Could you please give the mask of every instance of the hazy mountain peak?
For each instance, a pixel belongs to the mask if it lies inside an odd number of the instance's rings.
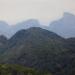
[[[38,27],[31,27],[27,30],[42,30],[42,28]]]
[[[27,26],[31,25],[30,26],[34,25],[32,26],[40,25],[39,21],[35,19],[29,19],[29,20],[18,23],[17,25],[22,25],[20,24]]]
[[[50,26],[46,26],[40,25],[40,22],[36,19],[28,19],[30,20],[20,22],[15,25],[11,26],[6,23],[7,22],[1,21],[0,22],[0,35],[4,35],[8,37],[9,38],[13,35],[18,31],[23,29],[27,29],[31,27],[40,27],[46,29],[47,29],[60,35],[60,36],[67,37],[75,37],[75,32],[74,34],[75,30],[75,15],[72,14],[67,12],[64,12],[63,17],[61,19],[54,21],[51,23],[50,22]]]
[[[25,22],[29,23],[38,23],[40,22],[36,19],[30,19]]]
[[[67,17],[75,17],[75,15],[72,14],[67,12],[64,12],[64,15],[62,16]]]
[[[69,38],[70,37],[75,37],[75,16],[73,14],[65,12],[62,18],[56,21],[55,21],[50,24],[50,28],[49,26],[48,29],[58,34],[63,37]]]
[[[67,22],[71,24],[73,24],[71,23],[75,24],[75,15],[70,13],[65,12],[62,19],[67,23]]]

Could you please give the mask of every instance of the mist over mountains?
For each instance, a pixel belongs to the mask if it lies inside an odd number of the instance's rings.
[[[63,37],[67,38],[71,37],[75,37],[75,32],[74,34],[75,30],[75,15],[68,13],[65,12],[62,18],[56,21],[53,21],[52,24],[51,22],[49,26],[47,26],[41,25],[39,21],[35,19],[32,19],[18,23],[15,25],[9,25],[5,22],[4,21],[0,21],[0,35],[4,35],[9,38],[13,36],[16,32],[22,29],[27,29],[31,27],[39,27],[49,30],[58,34]]]

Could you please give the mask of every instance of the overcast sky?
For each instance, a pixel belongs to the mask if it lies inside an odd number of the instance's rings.
[[[32,19],[36,19],[40,20],[41,23],[46,24],[47,24],[52,21],[57,19],[61,18],[64,12],[69,12],[75,14],[75,0],[0,0],[0,20],[3,20],[9,23],[10,24],[14,24],[18,22],[20,22],[24,20]]]

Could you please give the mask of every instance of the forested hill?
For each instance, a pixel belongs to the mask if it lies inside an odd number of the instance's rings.
[[[75,47],[75,43],[72,41],[75,41],[74,37],[73,39],[69,38],[70,39],[65,39],[61,37],[55,33],[52,32],[41,28],[39,27],[33,27],[25,30],[21,30],[19,31],[13,36],[9,39],[8,39],[3,36],[0,37],[2,37],[0,43],[2,43],[2,46],[0,46],[0,63],[3,64],[9,64],[9,65],[5,67],[8,67],[11,64],[21,65],[27,67],[37,69],[37,71],[41,71],[43,72],[47,71],[47,73],[51,73],[55,75],[74,75],[75,73],[75,50],[74,52]],[[9,73],[9,69],[10,68],[5,69],[4,67],[4,69],[2,70],[0,71],[6,70],[7,71],[7,69]]]

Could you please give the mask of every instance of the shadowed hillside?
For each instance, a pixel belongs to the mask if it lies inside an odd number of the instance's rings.
[[[0,63],[3,64],[14,64],[21,65],[26,67],[30,67],[38,70],[39,71],[46,72],[44,71],[50,72],[55,75],[73,75],[75,74],[74,70],[75,72],[75,56],[74,47],[74,43],[71,42],[75,39],[65,39],[61,37],[55,33],[52,32],[41,28],[39,27],[33,27],[25,30],[21,30],[16,33],[16,34],[6,41],[6,43],[4,43],[4,50],[0,55]]]

